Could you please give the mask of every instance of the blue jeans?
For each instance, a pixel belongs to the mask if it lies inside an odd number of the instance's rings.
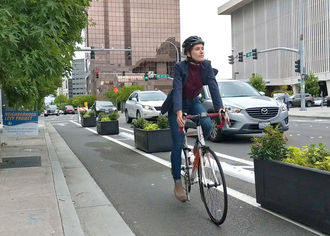
[[[179,128],[176,120],[177,118],[176,114],[171,108],[168,113],[171,132],[173,143],[171,155],[172,175],[175,181],[181,179],[181,156],[183,145],[184,140],[184,136],[183,132],[178,132]],[[182,103],[182,112],[189,114],[196,115],[206,111],[202,105],[201,105],[200,101],[197,97],[191,100],[189,99],[184,99]],[[201,120],[201,122],[204,138],[207,139],[211,131],[212,125],[211,119],[209,117]]]

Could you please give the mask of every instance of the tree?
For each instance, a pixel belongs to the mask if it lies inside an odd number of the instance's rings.
[[[256,90],[264,92],[266,91],[266,85],[265,81],[264,81],[262,76],[257,74],[254,74],[250,77],[249,82]]]
[[[45,96],[54,92],[61,84],[61,78],[70,72],[71,68],[71,61],[74,55],[74,50],[76,43],[82,42],[81,34],[81,30],[87,26],[88,21],[86,9],[89,5],[90,0],[63,0],[59,1],[55,0],[24,1],[19,5],[17,1],[7,0],[1,0],[0,19],[0,87],[6,95],[8,104],[14,108],[23,107],[29,109],[35,109],[42,101]]]
[[[119,88],[117,93],[114,92],[113,89],[111,89],[104,95],[111,101],[115,104],[123,102],[125,102],[128,98],[131,93],[136,90],[144,90],[144,86],[138,85],[133,85],[131,86],[125,86],[121,88]]]
[[[72,98],[72,105],[76,107],[84,107],[84,103],[87,102],[89,107],[93,105],[93,104],[96,100],[96,96],[94,95],[80,95],[82,96],[77,96]]]
[[[58,109],[62,109],[63,110],[65,105],[67,105],[69,100],[68,99],[64,94],[61,94],[57,96],[54,100],[54,104],[55,104],[60,108]]]
[[[318,82],[318,77],[316,76],[312,73],[310,73],[307,78],[305,82],[305,87],[306,93],[310,93],[313,96],[319,96],[320,94],[320,88]]]

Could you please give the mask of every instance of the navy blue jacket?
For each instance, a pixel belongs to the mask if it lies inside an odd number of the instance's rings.
[[[189,70],[189,62],[183,61],[176,64],[174,73],[173,88],[168,95],[168,96],[162,107],[161,112],[162,114],[166,113],[172,106],[174,112],[179,111],[177,110],[182,110],[182,98],[183,88],[188,78]],[[221,99],[217,82],[215,78],[214,70],[211,65],[211,62],[207,60],[202,61],[201,76],[203,85],[208,85],[212,100],[215,111],[217,111],[224,106]]]

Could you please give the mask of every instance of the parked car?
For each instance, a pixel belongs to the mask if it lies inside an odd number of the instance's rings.
[[[142,117],[146,119],[153,119],[157,118],[160,114],[160,110],[162,105],[166,98],[167,97],[165,93],[159,90],[155,91],[134,91],[129,97],[125,104],[125,115],[126,121],[127,123],[131,123],[133,119]]]
[[[93,105],[92,105],[90,109],[94,111],[96,115],[97,118],[99,114],[99,113],[110,114],[112,112],[117,111],[117,109],[115,105],[110,101],[102,101],[96,100],[98,101],[95,101]]]
[[[45,110],[44,111],[44,116],[47,117],[49,115],[55,115],[59,116],[59,111],[57,106],[55,105],[47,105]]]
[[[289,107],[297,107],[301,106],[301,94],[295,94],[290,97],[291,101],[289,101]],[[314,98],[311,94],[307,93],[305,93],[305,106],[307,107],[311,107],[314,103]]]
[[[327,99],[327,107],[330,107],[330,96],[328,96]]]
[[[316,97],[314,100],[314,106],[322,106],[320,105],[326,106],[327,104],[327,97],[322,97],[324,98],[320,97]]]
[[[220,141],[224,135],[262,133],[265,127],[270,124],[274,126],[279,125],[279,130],[286,131],[289,127],[288,112],[285,104],[267,96],[262,95],[249,84],[245,82],[234,80],[220,80],[218,82],[220,93],[224,106],[227,107],[230,120],[230,126],[226,125],[221,130],[217,128],[218,120],[213,118],[212,123],[212,131],[209,137],[210,140],[214,142]],[[208,113],[214,112],[214,110],[210,94],[207,86],[204,86],[200,98],[202,104]],[[187,122],[187,128],[194,128],[193,122]]]
[[[75,111],[73,106],[71,105],[66,105],[64,108],[64,112],[65,116],[67,114],[75,114]]]

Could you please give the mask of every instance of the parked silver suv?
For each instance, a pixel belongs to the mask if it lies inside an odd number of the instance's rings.
[[[246,134],[259,133],[263,132],[265,127],[270,124],[274,126],[279,125],[279,129],[285,131],[289,129],[288,112],[285,104],[269,97],[262,95],[249,84],[241,81],[233,80],[219,80],[218,84],[223,103],[228,108],[228,112],[231,124],[230,126],[225,126],[220,130],[216,128],[217,120],[212,120],[213,126],[209,139],[214,142],[220,141],[225,134]],[[210,94],[207,86],[204,86],[201,95],[201,103],[208,112],[214,112],[214,110]]]
[[[129,97],[125,104],[125,115],[126,121],[127,123],[131,123],[133,119],[142,117],[147,119],[151,119],[156,118],[160,115],[160,110],[162,105],[166,98],[166,94],[161,91],[157,90],[158,91],[134,91]]]

